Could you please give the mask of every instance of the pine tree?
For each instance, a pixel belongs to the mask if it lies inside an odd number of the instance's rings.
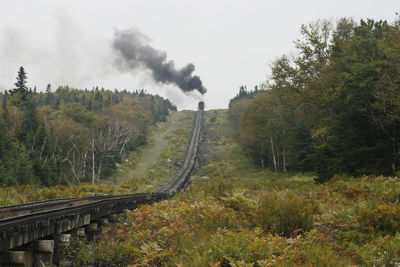
[[[27,75],[23,67],[21,66],[18,72],[17,78],[17,82],[15,84],[16,88],[12,92],[13,97],[17,99],[14,103],[17,107],[21,109],[24,115],[23,122],[23,131],[18,137],[19,141],[20,141],[28,148],[33,149],[35,134],[39,124],[37,112],[36,104],[32,97],[32,92],[29,91],[26,85],[27,81]]]
[[[48,84],[46,88],[46,93],[45,91],[46,95],[45,102],[46,105],[50,105],[52,101],[53,97],[53,94],[51,92],[51,84]]]
[[[27,75],[23,67],[21,66],[18,72],[17,81],[14,85],[17,87],[12,91],[13,94],[18,93],[20,93],[23,100],[27,97],[28,93],[28,89],[26,85],[27,81]]]

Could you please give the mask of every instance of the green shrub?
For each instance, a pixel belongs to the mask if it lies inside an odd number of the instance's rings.
[[[346,198],[354,200],[361,198],[363,198],[367,195],[368,191],[363,187],[359,185],[355,184],[350,184],[347,186],[342,188],[341,191],[341,192]]]
[[[93,256],[95,257],[95,261],[97,265],[103,267],[122,266],[126,266],[132,263],[136,257],[138,258],[140,250],[133,244],[126,243],[122,242],[117,242],[114,240],[100,240],[96,245],[93,252]]]
[[[72,262],[76,266],[87,266],[90,262],[91,258],[90,251],[90,245],[85,237],[84,239],[73,237],[71,240],[70,246],[64,247],[60,246],[56,246],[54,257],[55,262],[59,262],[61,260],[66,260]]]
[[[400,203],[392,203],[390,204],[385,204],[370,206],[365,206],[359,209],[358,221],[363,230],[371,232],[378,231],[380,232],[394,234],[398,231],[400,231]]]
[[[292,236],[298,233],[311,230],[313,223],[313,215],[316,211],[316,205],[309,200],[304,198],[298,197],[290,193],[285,192],[282,194],[275,193],[265,196],[260,202],[260,204],[256,211],[255,218],[257,224],[267,231],[274,233],[281,234],[285,236]]]
[[[347,266],[351,266],[350,261],[344,257],[342,257],[335,251],[329,246],[319,244],[304,242],[306,243],[300,244],[299,249],[293,249],[288,251],[284,255],[285,260],[275,265],[276,266],[315,266],[328,267]]]
[[[394,236],[388,235],[380,238],[376,240],[371,241],[359,246],[353,245],[351,249],[355,251],[359,258],[358,263],[362,266],[400,266],[400,234],[396,233]]]
[[[368,194],[370,189],[365,186],[366,185],[361,185],[359,180],[351,181],[336,180],[336,181],[330,183],[330,190],[333,192],[337,192],[344,196],[345,197],[350,200],[356,200],[365,198]]]
[[[269,235],[266,239],[255,232],[243,229],[240,231],[233,231],[224,229],[220,229],[212,238],[209,243],[211,249],[208,250],[206,257],[208,262],[219,262],[219,266],[259,266],[254,264],[261,260],[269,260],[280,255],[283,249],[289,247],[286,239],[276,236]],[[261,234],[263,232],[259,230]]]
[[[386,236],[380,240],[381,245],[379,249],[374,258],[374,266],[399,266],[400,264],[400,234],[397,233],[394,237],[390,236]]]
[[[226,206],[233,209],[234,210],[246,215],[250,215],[255,210],[257,206],[257,202],[254,200],[247,198],[244,194],[244,192],[235,192],[230,195],[231,196],[225,197],[220,197],[220,199],[224,204]]]

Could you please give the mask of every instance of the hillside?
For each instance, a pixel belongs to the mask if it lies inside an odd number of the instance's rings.
[[[197,169],[192,177],[192,185],[189,190],[181,193],[171,199],[126,212],[123,220],[103,230],[103,234],[90,243],[85,239],[74,239],[70,247],[57,253],[55,257],[69,258],[77,266],[84,266],[93,259],[101,266],[313,266],[397,266],[400,248],[398,240],[400,205],[400,178],[365,176],[357,178],[336,175],[333,179],[323,184],[316,184],[314,175],[284,172],[277,173],[256,166],[233,137],[233,124],[228,118],[228,110],[212,110],[206,112],[205,124]],[[117,167],[117,171],[110,181],[115,183],[86,184],[70,186],[39,187],[30,185],[2,188],[0,196],[3,205],[59,197],[82,196],[97,193],[126,193],[156,188],[179,166],[179,158],[183,155],[192,123],[193,111],[171,113],[166,122],[157,124],[149,129],[149,142],[138,151],[130,154],[126,161]],[[139,164],[146,160],[147,164]]]
[[[161,97],[148,94],[143,90],[134,92],[100,89],[94,87],[92,91],[75,89],[67,86],[60,87],[53,93],[49,84],[45,92],[38,92],[26,87],[27,75],[22,66],[18,73],[17,81],[19,85],[17,88],[0,93],[0,185],[38,184],[46,186],[64,184],[77,184],[81,182],[88,182],[97,183],[108,179],[115,169],[116,164],[120,163],[130,152],[135,151],[142,145],[146,143],[148,128],[158,122],[165,121],[167,115],[176,108],[169,101]]]
[[[149,129],[147,137],[147,143],[134,152],[131,152],[127,159],[118,166],[116,171],[111,178],[115,184],[120,184],[127,181],[133,181],[137,182],[137,192],[147,192],[154,191],[172,177],[182,165],[190,137],[193,124],[194,111],[181,111],[179,112],[172,112],[167,118],[166,122],[160,122]]]
[[[126,211],[127,218],[123,222],[105,230],[97,242],[90,244],[90,254],[86,248],[79,252],[79,259],[87,258],[86,253],[92,255],[101,266],[125,266],[131,264],[138,266],[313,266],[384,265],[389,266],[396,263],[399,251],[398,234],[399,227],[397,223],[400,206],[398,202],[400,180],[395,178],[365,176],[360,179],[338,176],[323,185],[315,183],[313,175],[305,174],[276,173],[256,167],[233,140],[230,122],[227,118],[227,110],[207,111],[205,121],[206,129],[204,133],[200,166],[193,177],[193,184],[190,190],[181,193],[172,199],[151,205],[145,205],[133,211]],[[77,245],[86,247],[85,242]]]
[[[146,144],[137,147],[124,158],[121,163],[117,163],[110,176],[93,184],[82,182],[77,184],[57,185],[53,186],[33,185],[28,184],[11,186],[5,186],[0,189],[0,206],[10,205],[56,198],[78,197],[89,196],[96,194],[121,194],[141,192],[149,192],[157,190],[159,186],[163,184],[171,178],[182,165],[191,133],[193,122],[194,111],[182,111],[178,112],[174,111],[168,115],[165,122],[159,122],[149,127],[146,131]]]
[[[116,4],[102,0],[84,9],[84,2],[63,1],[54,5],[23,0],[5,2],[0,38],[0,53],[3,63],[0,73],[0,266],[27,265],[93,267],[168,267],[373,266],[400,267],[400,18],[398,1],[391,0],[384,4],[372,1],[347,1],[344,8],[336,2],[308,1],[278,4],[265,1],[230,1],[229,6],[211,1],[178,2],[121,1]],[[177,109],[194,108],[198,100],[198,111]]]

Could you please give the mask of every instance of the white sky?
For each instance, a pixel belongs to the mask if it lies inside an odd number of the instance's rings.
[[[242,84],[252,88],[265,80],[269,72],[269,63],[279,56],[293,52],[293,40],[297,38],[301,24],[321,19],[337,19],[342,17],[386,19],[390,22],[394,20],[396,12],[400,12],[400,0],[279,0],[120,0],[0,0],[0,89],[12,89],[19,66],[23,65],[28,73],[29,86],[37,86],[38,90],[44,90],[47,84],[51,82],[53,90],[60,85],[68,85],[78,88],[90,88],[97,86],[109,89],[138,89],[142,88],[169,98],[180,108],[196,108],[197,102],[193,98],[182,93],[175,86],[161,86],[151,81],[145,72],[120,73],[114,68],[111,43],[115,29],[123,30],[128,28],[135,27],[151,38],[153,47],[168,52],[168,59],[174,60],[178,69],[191,61],[196,67],[195,74],[200,76],[208,90],[204,98],[208,109],[226,108],[230,98],[234,97]]]

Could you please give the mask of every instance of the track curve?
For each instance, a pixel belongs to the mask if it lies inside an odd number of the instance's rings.
[[[53,199],[30,203],[0,207],[0,252],[26,244],[36,239],[43,238],[52,234],[61,233],[89,224],[93,220],[116,213],[121,212],[126,209],[133,209],[144,203],[150,203],[164,199],[173,195],[188,184],[191,174],[195,167],[196,158],[202,129],[204,103],[200,101],[198,110],[196,113],[192,136],[188,148],[183,166],[178,171],[174,177],[172,178],[157,191],[151,193],[116,195],[109,195],[75,198]]]

